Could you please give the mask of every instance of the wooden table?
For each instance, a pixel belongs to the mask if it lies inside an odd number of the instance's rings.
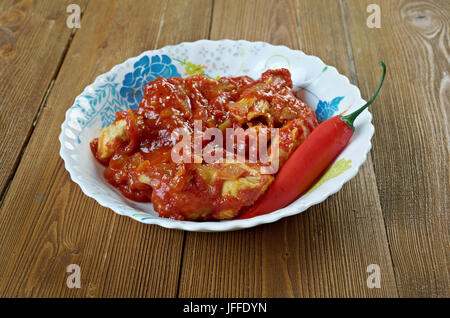
[[[449,291],[449,163],[450,50],[449,45],[450,1],[344,0],[279,1],[199,0],[122,1],[100,0],[1,0],[0,9],[0,296],[67,297],[449,297]],[[357,175],[336,194],[305,212],[274,223],[242,231],[222,233],[192,233],[145,225],[114,213],[86,196],[70,178],[59,155],[60,126],[75,97],[98,76],[117,64],[144,51],[184,41],[225,38],[265,41],[288,46],[319,57],[334,66],[360,88],[364,98],[369,97],[379,82],[378,60],[385,60],[389,73],[381,94],[371,109],[376,130],[372,151]],[[67,5],[77,3],[81,9],[81,29],[67,28]],[[372,3],[378,4],[381,11],[381,28],[367,28],[367,6]],[[67,288],[68,264],[79,264],[81,271],[81,288]],[[380,288],[368,288],[367,280],[371,273],[369,264],[378,264],[380,271]]]

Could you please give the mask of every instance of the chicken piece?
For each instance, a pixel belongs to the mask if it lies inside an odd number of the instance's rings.
[[[216,196],[215,204],[212,208],[212,217],[219,220],[232,218],[238,215],[243,208],[249,206],[255,202],[262,193],[264,193],[273,180],[273,176],[261,174],[260,170],[258,166],[244,163],[235,161],[237,162],[215,164],[201,165],[197,167],[197,171],[203,181],[207,184],[207,188],[211,196]]]
[[[228,196],[238,198],[240,192],[250,189],[261,188],[263,193],[272,180],[269,178],[264,178],[257,167],[251,167],[248,164],[236,161],[233,162],[217,164],[202,165],[197,167],[197,171],[206,183],[211,186],[218,182],[222,183],[220,192],[222,197]]]
[[[106,127],[102,129],[101,133],[98,139],[97,150],[97,155],[100,160],[105,160],[111,157],[114,153],[116,149],[116,145],[115,145],[117,141],[127,141],[128,137],[126,132],[127,124],[125,119],[121,119]]]
[[[152,199],[155,210],[162,216],[183,220],[220,220],[234,218],[246,207],[254,203],[267,188],[273,180],[273,176],[260,174],[258,166],[237,162],[229,163],[203,164],[182,165],[175,169],[166,163],[149,167],[146,173],[138,177],[139,182],[149,185],[153,188]]]

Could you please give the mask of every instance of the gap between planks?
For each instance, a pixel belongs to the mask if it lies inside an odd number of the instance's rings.
[[[16,160],[15,164],[12,169],[12,172],[7,182],[3,193],[0,193],[0,211],[7,195],[18,168],[21,162],[35,128],[40,118],[42,111],[46,105],[49,96],[52,90],[60,71],[74,37],[78,29],[74,28],[71,33],[64,48],[63,52],[60,57],[56,68],[54,73],[51,78],[50,83],[43,97],[38,110],[33,120],[32,125],[24,143],[19,155]],[[81,8],[80,17],[80,23],[82,20],[84,12],[88,5],[88,0],[86,0],[86,4]]]
[[[386,231],[385,227],[386,225],[381,215],[380,217],[380,238],[384,239],[382,240],[387,244],[388,240]],[[381,206],[378,189],[377,185],[374,182],[375,199],[374,197],[375,202],[374,202],[377,206],[377,210],[382,214]],[[300,10],[300,1],[296,1],[296,7],[295,9],[297,13],[296,21],[297,26],[295,27],[302,30],[302,28],[299,14]],[[387,251],[383,254],[385,255],[387,264],[391,265],[390,267],[392,270],[392,256],[390,253],[388,245],[383,248]],[[351,55],[352,51],[351,46],[349,48],[350,38],[347,30],[346,29],[346,35],[347,43],[344,44],[344,51]],[[369,172],[372,180],[376,180],[371,177],[374,177],[373,163],[371,161],[369,156],[368,158]],[[185,260],[189,255],[185,249],[183,254],[182,266],[189,262],[189,259]],[[392,286],[392,295],[398,296],[397,289],[397,284],[394,279],[392,279],[393,283],[392,285],[396,284],[396,288]],[[357,83],[357,79],[356,74],[354,66],[349,75],[354,77],[354,83]],[[301,42],[299,42],[299,38],[291,39],[291,40],[299,45],[301,49],[305,51],[305,48],[303,47]],[[342,11],[342,7],[337,7],[338,11]],[[179,288],[179,295],[182,294],[180,286]],[[343,19],[344,25],[347,27],[345,24],[344,17]],[[194,243],[197,242],[194,238]],[[230,36],[225,35],[226,38]],[[219,285],[219,292],[221,290]],[[186,234],[190,236],[190,233]],[[328,242],[324,242],[325,245]],[[290,275],[290,272],[286,273]],[[350,65],[351,63],[353,61],[350,61]],[[187,241],[186,245],[189,243]],[[189,276],[188,274],[184,273],[185,274]],[[195,264],[191,265],[194,266]],[[347,58],[343,59],[344,60]],[[185,238],[186,240],[186,235]],[[288,279],[291,280],[293,279]]]
[[[370,163],[371,169],[371,173],[373,174],[375,187],[376,191],[376,196],[375,201],[378,202],[379,208],[382,212],[381,214],[383,223],[385,240],[386,240],[389,254],[389,259],[392,267],[395,286],[398,298],[400,295],[398,281],[395,269],[395,265],[393,259],[392,249],[389,238],[387,234],[387,226],[381,203],[378,182],[375,173],[375,169],[370,152],[367,155],[367,163],[371,162]],[[350,68],[351,72],[351,82],[359,88],[358,76],[357,76],[351,40],[351,37],[348,26],[348,18],[349,18],[347,10],[348,10],[343,0],[339,0],[341,11],[344,31],[347,49],[348,51]]]

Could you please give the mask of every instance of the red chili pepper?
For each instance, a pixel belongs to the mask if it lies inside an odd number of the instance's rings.
[[[354,133],[354,128],[353,124],[356,117],[370,105],[374,101],[380,90],[383,83],[386,71],[385,63],[381,62],[379,63],[383,70],[382,77],[378,89],[369,101],[359,109],[349,115],[343,116],[335,116],[321,123],[292,154],[278,173],[275,179],[269,188],[255,204],[255,205],[241,215],[238,219],[244,219],[268,213],[285,207],[307,191],[323,174],[335,160],[340,153],[345,149]]]

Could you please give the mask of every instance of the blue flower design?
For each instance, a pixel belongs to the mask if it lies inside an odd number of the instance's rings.
[[[116,112],[126,109],[126,101],[118,94],[117,89],[118,83],[113,83],[114,78],[107,78],[107,82],[94,90],[92,94],[84,94],[82,97],[89,102],[83,108],[78,100],[71,109],[79,111],[82,114],[76,119],[78,123],[83,129],[90,126],[95,123],[97,117],[99,116],[101,121],[101,127],[103,128],[109,125],[114,121]],[[80,135],[82,131],[79,131],[77,135],[78,143],[81,143]]]
[[[166,55],[155,55],[150,58],[148,56],[144,56],[134,64],[134,71],[126,74],[122,83],[123,86],[120,90],[120,94],[129,104],[129,108],[136,109],[143,97],[143,92],[146,84],[152,81],[158,77],[162,77],[166,78],[173,77],[178,77],[182,76],[178,72],[170,57]]]
[[[341,97],[335,97],[331,102],[320,100],[319,101],[315,112],[317,118],[319,122],[320,123],[328,119],[333,116],[333,115],[338,109],[339,104],[344,97],[340,96]]]

